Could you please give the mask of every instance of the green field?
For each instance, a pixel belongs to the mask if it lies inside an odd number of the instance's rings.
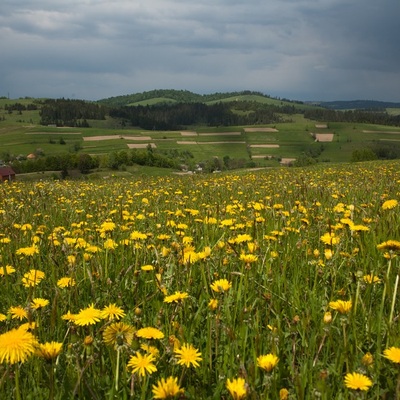
[[[93,180],[14,181],[0,184],[0,398],[34,400],[92,399],[283,400],[313,400],[396,399],[399,393],[400,335],[399,269],[400,265],[400,161],[321,165],[305,168],[274,168],[260,171],[182,176],[131,175],[129,171],[99,175]]]
[[[0,154],[11,154],[15,156],[26,156],[40,149],[43,155],[54,155],[72,152],[98,155],[121,151],[137,146],[149,144],[160,150],[187,150],[193,154],[195,162],[201,162],[214,157],[222,158],[227,156],[253,161],[257,167],[278,166],[281,159],[297,159],[305,154],[311,153],[316,154],[315,159],[321,162],[350,162],[353,151],[379,145],[396,146],[400,143],[400,128],[358,123],[354,124],[326,122],[327,128],[317,128],[323,123],[305,119],[303,114],[281,115],[285,122],[253,127],[260,129],[250,132],[244,126],[216,127],[207,127],[201,126],[187,127],[188,131],[195,132],[194,136],[186,136],[180,131],[146,131],[142,129],[127,128],[121,127],[121,121],[107,117],[107,120],[88,120],[90,128],[62,128],[39,125],[40,118],[38,110],[7,113],[3,106],[17,102],[25,105],[32,103],[33,99],[22,99],[14,100],[0,99]],[[281,101],[254,95],[241,96],[254,101],[272,103]],[[333,134],[333,141],[321,141],[311,134],[326,134]],[[265,127],[276,128],[277,132],[262,132]],[[97,136],[97,140],[89,140]]]

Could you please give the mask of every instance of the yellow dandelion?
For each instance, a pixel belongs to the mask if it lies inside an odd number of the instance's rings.
[[[344,379],[346,387],[353,390],[368,391],[369,389],[372,385],[372,381],[366,376],[362,374],[354,372],[355,373],[350,373],[346,374],[345,379]]]
[[[140,345],[140,348],[146,352],[147,353],[152,354],[156,359],[159,355],[159,350],[154,346],[152,346],[144,343]]]
[[[190,344],[183,344],[179,349],[175,349],[174,352],[176,356],[178,359],[177,363],[180,365],[185,365],[188,369],[192,364],[195,368],[199,366],[199,361],[202,361],[201,354],[197,349]]]
[[[253,263],[257,261],[258,259],[258,257],[256,255],[252,254],[246,254],[242,253],[240,256],[240,260],[246,263],[247,264]]]
[[[25,273],[23,279],[22,277],[22,282],[25,288],[26,287],[31,287],[35,286],[41,282],[45,277],[45,273],[42,271],[34,269],[32,269],[27,273]]]
[[[152,391],[155,399],[168,399],[173,398],[181,393],[183,393],[183,389],[179,386],[178,382],[178,378],[170,376],[166,379],[162,378],[158,381],[156,385],[152,385]]]
[[[381,282],[381,279],[378,277],[372,274],[366,274],[368,275],[364,275],[363,278],[364,282],[368,284],[379,283]]]
[[[51,341],[53,342],[47,342],[42,344],[38,344],[38,346],[35,353],[40,357],[49,360],[56,358],[61,352],[62,348],[62,344],[63,343]]]
[[[102,319],[106,319],[110,321],[116,319],[114,320],[119,320],[125,316],[125,313],[123,309],[119,307],[115,304],[110,304],[107,306],[105,306],[101,312],[101,317]]]
[[[396,252],[400,252],[400,241],[394,240],[389,240],[377,245],[377,249],[380,250]]]
[[[218,300],[216,299],[211,299],[208,304],[208,307],[212,310],[216,310],[218,306]]]
[[[14,319],[19,319],[20,321],[24,319],[27,319],[28,317],[27,311],[22,307],[20,306],[13,306],[9,308],[9,314],[11,314],[11,318]]]
[[[350,299],[349,301],[337,300],[338,301],[333,301],[329,303],[329,306],[330,308],[335,310],[342,314],[346,314],[349,313],[352,307],[352,302]]]
[[[324,244],[332,246],[333,245],[335,245],[339,243],[340,239],[339,237],[335,236],[335,233],[332,233],[328,232],[324,234],[320,239]]]
[[[0,276],[4,276],[12,274],[16,271],[15,268],[10,265],[6,265],[5,267],[0,267]]]
[[[142,355],[139,351],[136,355],[131,356],[127,366],[129,368],[132,370],[132,374],[137,373],[142,376],[146,376],[146,373],[151,374],[157,370],[156,366],[152,363],[155,359],[152,354],[146,354]]]
[[[107,239],[103,244],[103,247],[107,250],[115,250],[118,246],[118,245],[115,241],[111,239]]]
[[[0,363],[5,362],[9,364],[14,364],[20,362],[25,362],[29,356],[33,354],[37,345],[37,341],[34,335],[26,330],[22,329],[13,329],[9,331],[0,335]]]
[[[8,317],[4,314],[0,313],[0,322],[5,321],[7,318]]]
[[[61,319],[62,318],[64,320],[71,322],[75,321],[76,317],[76,314],[72,314],[69,310],[67,313],[67,314],[62,315]]]
[[[113,346],[120,346],[129,345],[133,342],[134,334],[135,330],[133,326],[126,324],[122,322],[115,322],[106,327],[103,332],[103,340],[106,345]]]
[[[31,257],[35,255],[35,254],[39,254],[39,248],[36,246],[32,246],[30,247],[20,248],[16,250],[16,255]]]
[[[31,303],[31,308],[37,310],[46,306],[49,304],[49,300],[41,298],[34,298]]]
[[[67,277],[62,277],[64,278],[60,278],[57,282],[57,286],[61,288],[65,288],[75,286],[76,284],[75,280],[73,278]]]
[[[176,291],[174,294],[167,296],[164,298],[164,302],[167,303],[177,303],[181,302],[189,296],[188,293],[184,292]]]
[[[389,210],[394,208],[398,205],[398,201],[394,199],[390,199],[392,200],[386,200],[382,205],[382,209],[385,210]]]
[[[226,279],[221,279],[214,281],[210,286],[213,291],[218,293],[219,292],[226,292],[232,285],[232,283]]]
[[[154,270],[154,266],[149,264],[147,265],[145,265],[141,266],[141,270],[146,272]]]
[[[289,392],[286,388],[282,388],[281,390],[280,388],[279,395],[279,400],[288,400],[289,398]]]
[[[152,339],[160,339],[164,338],[164,334],[159,329],[152,327],[147,327],[139,329],[136,333],[136,336],[141,338]]]
[[[231,380],[227,379],[226,383],[226,387],[233,399],[234,400],[239,400],[243,399],[246,395],[246,383],[244,379],[244,378],[239,377]]]
[[[396,347],[391,347],[389,348],[384,350],[384,357],[395,363],[400,364],[400,348]]]
[[[94,308],[94,304],[91,304],[90,306],[84,309],[81,309],[79,313],[75,315],[73,322],[77,325],[82,326],[92,325],[100,321],[102,317],[102,313],[101,310]]]
[[[263,369],[268,372],[271,372],[273,368],[278,364],[279,359],[276,355],[269,353],[271,354],[264,355],[260,355],[257,359],[257,366]]]

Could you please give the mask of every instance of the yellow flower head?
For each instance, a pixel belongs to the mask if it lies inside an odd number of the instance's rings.
[[[169,303],[178,303],[182,301],[188,297],[188,293],[184,292],[180,292],[178,291],[171,295],[167,296],[164,298],[164,302]]]
[[[32,308],[37,310],[46,306],[49,304],[49,300],[41,298],[34,298],[31,303],[31,306]]]
[[[103,332],[103,340],[106,345],[113,346],[118,346],[129,345],[133,342],[134,334],[135,330],[133,326],[126,324],[122,322],[115,322],[106,327]]]
[[[69,277],[62,277],[64,278],[60,278],[57,282],[57,285],[58,287],[63,288],[75,286],[76,283],[74,279]]]
[[[82,326],[92,325],[100,321],[102,317],[102,313],[101,310],[94,308],[94,304],[91,304],[90,306],[84,309],[81,309],[79,313],[75,315],[73,322],[77,325]]]
[[[364,275],[363,278],[364,282],[368,284],[379,283],[381,282],[381,279],[379,277],[372,274],[366,274],[368,275]]]
[[[123,309],[119,307],[115,304],[110,304],[107,306],[105,306],[101,312],[101,317],[102,319],[106,319],[110,321],[116,319],[114,320],[119,320],[125,316],[125,313]]]
[[[394,240],[389,240],[377,245],[377,249],[380,250],[396,252],[400,252],[400,241]]]
[[[197,349],[190,344],[183,344],[179,349],[175,349],[174,352],[178,359],[177,363],[180,365],[184,365],[189,368],[192,364],[195,368],[199,366],[199,361],[202,361],[201,354]]]
[[[43,358],[47,360],[50,360],[56,358],[60,353],[62,348],[62,344],[63,343],[51,341],[53,342],[47,342],[42,344],[38,344],[38,346],[36,350],[36,355]]]
[[[24,308],[20,306],[17,306],[13,307],[13,306],[9,308],[9,312],[11,315],[12,319],[19,319],[20,321],[25,318],[25,319],[29,317],[28,316],[27,312]]]
[[[232,285],[233,284],[226,279],[220,279],[215,281],[210,285],[210,286],[213,291],[218,293],[219,292],[226,292]]]
[[[178,384],[178,378],[170,376],[166,379],[162,378],[157,383],[157,385],[152,385],[152,391],[155,399],[167,399],[172,398],[183,392],[183,389],[180,388]]]
[[[257,366],[263,369],[268,372],[271,372],[273,368],[278,364],[279,359],[276,355],[269,353],[271,354],[263,355],[257,357]]]
[[[366,376],[362,374],[354,372],[355,373],[350,373],[346,374],[345,379],[344,379],[346,387],[350,389],[364,391],[368,391],[369,389],[372,385],[372,381]]]
[[[396,347],[391,347],[389,348],[384,350],[384,357],[395,363],[400,364],[400,348]]]
[[[136,355],[130,357],[130,359],[127,365],[132,371],[132,374],[137,373],[142,376],[146,376],[146,373],[151,374],[157,370],[156,366],[152,363],[155,359],[153,355],[151,354],[146,354],[142,355],[139,351]]]
[[[16,271],[15,268],[10,265],[6,265],[5,267],[0,267],[0,276],[10,275]]]
[[[32,269],[27,273],[25,273],[23,279],[22,277],[22,282],[25,287],[31,287],[35,286],[41,282],[41,280],[45,278],[45,273],[42,271],[34,269]]]
[[[24,329],[13,329],[9,331],[0,335],[0,363],[5,362],[9,364],[14,364],[20,362],[25,362],[30,355],[34,353],[37,343],[37,341],[33,334]]]
[[[226,383],[226,387],[228,390],[233,399],[234,400],[239,400],[243,399],[246,395],[246,383],[244,379],[240,377],[239,378],[233,379],[232,380],[228,379],[227,379]]]
[[[350,299],[349,301],[337,300],[338,301],[333,301],[329,303],[329,306],[330,308],[335,310],[342,314],[346,314],[351,310],[352,306],[352,302]]]
[[[164,336],[163,332],[162,332],[156,328],[152,327],[147,327],[139,329],[136,333],[136,336],[141,338],[152,339],[160,339],[164,338]]]
[[[390,200],[386,200],[382,205],[382,209],[384,210],[387,210],[395,208],[398,204],[398,201],[394,199]]]

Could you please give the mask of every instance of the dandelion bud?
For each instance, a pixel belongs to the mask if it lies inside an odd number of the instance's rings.
[[[368,366],[372,365],[374,361],[373,358],[372,354],[369,352],[368,352],[362,357],[362,361],[361,359],[363,365]]]
[[[332,319],[332,315],[331,312],[327,311],[329,312],[325,312],[323,319],[324,323],[327,324],[331,323]]]

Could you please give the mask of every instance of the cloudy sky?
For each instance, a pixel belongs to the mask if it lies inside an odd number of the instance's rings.
[[[207,93],[248,90],[259,91],[269,95],[297,100],[338,100],[365,99],[400,101],[400,0],[99,0],[0,0],[0,96],[21,97],[61,97],[93,100],[155,89],[183,89],[202,94]]]

